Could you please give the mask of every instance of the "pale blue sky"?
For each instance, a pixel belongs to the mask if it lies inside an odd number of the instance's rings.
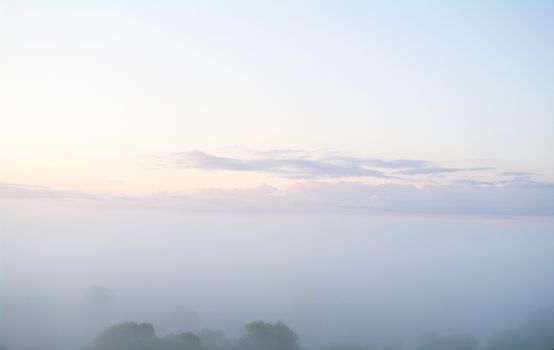
[[[554,180],[554,103],[554,58],[553,29],[554,4],[545,1],[387,2],[205,2],[127,2],[4,1],[1,6],[0,71],[2,77],[0,114],[2,121],[0,161],[4,170],[0,179],[5,183],[46,186],[88,192],[146,193],[211,188],[248,188],[267,184],[281,188],[291,184],[290,180],[258,171],[238,172],[192,167],[160,167],[152,163],[152,157],[165,158],[180,152],[199,151],[218,156],[237,157],[237,150],[261,151],[289,149],[300,151],[330,150],[361,158],[423,160],[444,167],[485,167],[538,174],[541,182]],[[477,179],[491,181],[495,173]],[[457,181],[476,180],[472,174]]]

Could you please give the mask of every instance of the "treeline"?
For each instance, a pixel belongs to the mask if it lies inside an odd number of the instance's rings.
[[[272,324],[258,321],[246,324],[246,333],[238,339],[230,339],[220,330],[202,330],[198,334],[187,332],[176,334],[170,334],[160,338],[156,335],[153,325],[149,324],[125,323],[113,326],[101,333],[87,350],[300,350],[298,335],[286,325],[282,323]],[[516,328],[495,333],[486,347],[490,350],[551,350],[554,346],[554,314],[547,312],[533,315]],[[411,347],[417,350],[479,350],[479,344],[473,336],[461,334],[447,335],[439,335],[429,332],[420,335]],[[360,344],[354,342],[345,344],[336,344],[325,347],[320,350],[404,350],[401,343],[387,344],[380,346],[376,344]]]
[[[301,350],[297,334],[285,324],[281,323],[274,324],[258,321],[246,324],[246,333],[237,339],[228,338],[222,331],[205,329],[197,333],[185,332],[158,337],[152,324],[127,322],[110,327],[99,334],[84,350]],[[487,344],[481,348],[491,350],[550,350],[554,348],[554,313],[550,312],[538,313],[527,319],[515,328],[495,333]],[[438,335],[434,333],[423,333],[407,348],[418,350],[476,350],[480,348],[475,338],[469,335]],[[362,344],[354,342],[335,344],[321,348],[321,350],[405,350],[401,342],[379,345],[370,343]],[[8,350],[5,346],[0,343],[0,350]]]
[[[160,339],[156,334],[152,324],[144,323],[140,324],[128,322],[110,327],[99,335],[88,350],[236,350],[299,350],[298,335],[283,323],[271,324],[259,321],[246,324],[246,334],[237,340],[228,339],[223,332],[218,330],[204,330],[196,334],[189,332],[185,332],[177,334],[170,334]]]

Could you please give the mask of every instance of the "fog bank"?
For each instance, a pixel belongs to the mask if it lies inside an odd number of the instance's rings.
[[[129,321],[154,323],[159,335],[185,331],[198,332],[204,328],[221,329],[232,338],[242,334],[244,325],[250,321],[284,322],[297,332],[303,348],[317,349],[338,344],[400,343],[409,349],[425,331],[437,334],[469,334],[476,338],[481,348],[487,348],[497,332],[516,328],[532,314],[554,309],[553,246],[553,220],[549,218],[478,217],[417,215],[317,214],[192,214],[146,210],[104,210],[100,207],[70,207],[46,203],[23,207],[15,203],[3,208],[2,229],[2,340],[10,350],[32,350],[40,348],[72,349],[84,347],[103,329],[117,323]]]

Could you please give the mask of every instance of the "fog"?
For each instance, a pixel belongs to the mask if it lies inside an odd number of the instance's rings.
[[[222,330],[231,340],[241,337],[247,323],[260,320],[272,323],[282,322],[295,331],[302,349],[361,349],[375,343],[382,348],[393,345],[406,349],[422,348],[422,339],[440,344],[442,337],[469,336],[475,339],[480,349],[489,349],[505,340],[501,336],[542,327],[554,335],[554,253],[554,221],[550,218],[342,213],[188,213],[147,209],[106,209],[99,205],[92,206],[15,200],[3,203],[1,227],[1,342],[10,350],[62,349],[82,349],[90,345],[102,330],[123,322],[144,322],[153,324],[157,335],[162,337],[169,333],[198,332],[205,328]]]

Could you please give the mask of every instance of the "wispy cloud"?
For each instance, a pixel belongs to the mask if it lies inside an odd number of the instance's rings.
[[[442,172],[457,172],[465,169],[438,168],[431,162],[423,160],[397,159],[384,159],[357,157],[330,151],[274,150],[262,151],[251,151],[248,157],[241,158],[220,156],[201,151],[176,152],[166,157],[155,157],[166,166],[181,168],[190,168],[208,170],[216,170],[260,172],[270,173],[277,176],[295,179],[315,179],[355,177],[362,177],[386,179],[394,179],[399,175],[428,174]]]
[[[299,179],[351,177],[391,178],[386,173],[370,167],[374,160],[365,160],[360,158],[333,156],[328,155],[322,156],[309,156],[304,153],[279,152],[275,151],[268,153],[263,157],[243,159],[217,156],[199,151],[183,152],[173,154],[172,159],[168,164],[177,167],[210,170],[255,171],[271,173],[283,177]],[[398,167],[400,161],[378,161],[383,165]],[[410,164],[418,164],[411,161]]]
[[[300,211],[310,208],[341,210],[406,212],[417,213],[530,215],[554,215],[554,183],[536,180],[537,174],[528,172],[510,171],[492,166],[468,167],[453,167],[425,160],[367,158],[326,150],[307,151],[303,150],[280,149],[263,151],[247,150],[244,157],[224,157],[200,151],[180,152],[163,158],[165,166],[208,170],[253,171],[269,173],[276,176],[306,180],[286,189],[264,192],[247,198],[239,191],[228,197],[229,192],[213,191],[210,198],[201,195],[203,205],[218,207],[223,203],[234,202],[233,207],[278,208],[295,208]],[[355,177],[363,177],[384,179],[385,184],[375,185],[353,181]],[[156,197],[163,202],[164,195]],[[437,183],[436,178],[446,179]],[[195,206],[187,199],[188,206]],[[170,196],[175,201],[179,196]]]
[[[314,151],[292,150],[250,151],[244,158],[220,156],[201,151],[176,152],[166,157],[156,157],[166,166],[181,168],[190,168],[207,170],[248,171],[264,172],[283,177],[297,179],[322,179],[356,177],[362,177],[386,179],[399,179],[399,176],[407,177],[424,175],[429,177],[453,173],[488,171],[495,170],[495,167],[446,167],[434,162],[424,160],[367,158],[347,155],[327,150]]]
[[[418,168],[413,168],[401,171],[400,173],[406,175],[429,175],[450,173],[469,172],[495,170],[497,168],[491,167],[484,167],[462,168],[452,168],[444,167],[428,166]]]
[[[546,181],[538,181],[527,178],[516,178],[500,182],[507,187],[522,188],[548,189],[554,188],[554,183]]]
[[[539,174],[532,172],[513,171],[503,171],[499,173],[499,175],[510,176],[535,176]]]
[[[76,191],[52,189],[46,186],[28,185],[8,183],[0,183],[0,198],[14,198],[57,199],[75,199],[94,198],[95,196],[87,193]]]
[[[168,210],[237,212],[322,211],[420,213],[478,215],[554,215],[554,183],[545,180],[535,173],[505,170],[494,167],[449,167],[433,162],[422,160],[366,158],[343,154],[327,150],[312,151],[292,150],[248,151],[245,157],[226,157],[199,151],[181,152],[155,158],[164,166],[175,168],[191,168],[212,171],[264,172],[272,175],[303,181],[292,181],[285,187],[274,187],[267,185],[245,189],[202,189],[184,192],[174,191],[157,192],[143,196],[115,195],[95,195],[77,191],[61,190],[40,186],[0,183],[0,197],[16,199],[66,199],[102,201],[105,205],[132,206]],[[382,178],[381,185],[369,184],[364,178]]]

